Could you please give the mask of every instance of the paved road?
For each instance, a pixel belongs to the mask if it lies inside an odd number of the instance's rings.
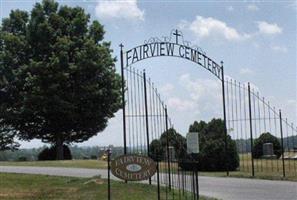
[[[200,189],[200,193],[207,196],[210,196],[225,200],[297,200],[297,182],[281,181],[257,180],[252,179],[232,178],[214,177],[210,177],[200,176],[199,179]],[[82,177],[91,177],[97,175],[101,175],[103,179],[107,177],[107,171],[105,170],[92,169],[70,168],[41,167],[22,167],[0,166],[0,172],[24,173],[33,174],[40,174],[61,176]]]

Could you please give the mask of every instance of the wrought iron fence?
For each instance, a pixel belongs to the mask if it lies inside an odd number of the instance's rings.
[[[146,155],[154,159],[157,164],[157,170],[156,175],[151,178],[148,183],[157,185],[156,196],[157,199],[185,199],[189,198],[198,199],[198,174],[194,171],[189,172],[181,170],[178,163],[179,159],[173,158],[170,152],[170,141],[168,141],[173,139],[168,137],[168,133],[173,126],[167,112],[167,107],[162,100],[154,84],[146,75],[145,71],[141,72],[131,67],[127,67],[123,69],[125,80],[124,96],[125,102],[125,112],[124,116],[125,120],[125,134],[124,138],[126,145],[126,153],[131,154]],[[165,144],[163,143],[161,148],[162,152],[150,149],[154,142],[161,140],[161,136],[165,140]]]
[[[285,176],[283,177],[297,176],[297,148],[297,129],[293,123],[289,123],[287,119],[282,117],[282,111],[275,108],[263,97],[261,97],[258,91],[248,83],[243,84],[233,79],[225,79],[226,93],[227,126],[228,134],[232,136],[232,139],[236,141],[237,147],[239,153],[240,163],[239,172],[248,173],[252,176]],[[264,133],[269,133],[279,141],[269,146],[273,155],[265,155],[263,144],[267,143],[271,143],[271,137],[267,140]]]

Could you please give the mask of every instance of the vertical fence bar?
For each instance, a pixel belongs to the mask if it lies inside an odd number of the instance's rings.
[[[222,81],[222,91],[223,105],[223,109],[224,125],[224,131],[225,139],[224,137],[225,149],[225,167],[227,176],[229,176],[229,165],[227,151],[227,128],[226,119],[227,121],[226,116],[226,106],[225,93],[225,89],[224,72],[223,61],[221,61],[221,65]]]
[[[107,154],[108,169],[108,200],[112,199],[111,198],[111,194],[110,181],[110,149],[108,149],[107,152],[108,156]]]
[[[275,130],[275,134],[277,134],[277,113],[275,107],[273,107],[274,118]],[[277,159],[276,163],[277,167],[277,172],[279,172],[279,163]]]
[[[257,119],[256,108],[255,93],[253,88],[252,90],[252,95],[253,93],[251,100],[252,100],[252,104],[251,104],[253,108],[250,108],[254,111],[252,113],[254,124],[253,129],[254,127],[253,138],[257,138],[257,131],[258,133],[257,126]],[[257,159],[256,164],[255,171],[258,172],[256,171],[260,171],[258,165],[258,161]]]
[[[195,167],[195,171],[196,185],[196,199],[199,200],[199,187],[198,172],[198,166]]]
[[[177,167],[178,179],[178,183],[179,195],[179,199],[181,199],[181,188],[180,184],[181,180],[180,177],[181,179],[180,174],[180,170],[178,165]]]
[[[167,157],[168,163],[167,161],[168,167],[168,177],[169,182],[168,185],[170,191],[171,189],[171,177],[170,162],[169,143],[169,139],[168,134],[169,136],[168,127],[168,118],[167,107],[165,107],[165,122],[166,130],[167,148]]]
[[[144,95],[145,111],[145,118],[146,130],[147,142],[146,140],[147,144],[147,154],[150,158],[150,153],[149,132],[148,116],[148,112],[147,97],[147,91],[146,78],[146,74],[144,70],[143,75],[144,91]],[[151,178],[149,178],[149,183],[151,186]]]
[[[158,199],[159,200],[160,200],[160,184],[159,169],[159,162],[157,157],[157,191],[158,195],[157,193]]]
[[[294,136],[294,125],[295,124],[291,123],[292,133],[292,152],[294,156],[295,154],[294,155],[295,152],[295,148],[294,150],[295,144],[295,143],[294,139],[295,141]],[[296,162],[297,161],[293,160],[294,168],[294,173],[296,177],[296,171],[297,173],[296,168]]]
[[[126,121],[125,104],[125,84],[124,71],[123,54],[123,46],[125,45],[121,44],[120,45],[120,52],[121,68],[121,74],[122,90],[122,106],[123,112],[122,110],[123,114],[123,132],[124,148],[124,154],[128,153],[127,152],[126,137]]]
[[[191,191],[193,199],[196,200],[195,189],[195,182],[194,169],[192,172],[192,191]]]
[[[240,163],[240,171],[245,171],[244,150],[243,151],[244,147],[243,146],[244,142],[243,142],[244,140],[243,133],[242,116],[242,101],[241,88],[241,84],[240,81],[238,86],[239,100],[239,114],[240,130],[240,146],[241,148],[239,152],[241,153],[241,155],[240,162],[241,160],[242,162],[242,169],[241,167],[241,161]]]
[[[127,68],[126,71],[126,78],[125,76],[127,90],[126,93],[127,93],[126,102],[126,108],[125,106],[127,116],[131,116],[133,113],[131,111],[131,105],[130,88],[131,82],[130,78],[131,76],[131,72],[129,68]],[[128,147],[132,148],[132,138],[131,134],[132,132],[131,117],[127,117],[125,123],[126,123],[127,135],[128,143]]]
[[[184,171],[183,168],[181,172],[182,174],[182,178],[181,176],[182,180],[182,193],[184,197],[185,189],[185,184],[184,177],[185,179],[184,175]]]
[[[290,159],[287,160],[288,166],[289,164],[287,171],[288,169],[287,173],[288,171],[290,175],[291,169],[290,165],[291,166],[290,152],[289,145],[289,137],[288,128],[289,126],[287,118],[285,119],[286,125],[286,136],[285,134],[286,140],[286,144],[287,142],[286,146],[285,151],[287,150],[288,154],[288,158]]]
[[[257,101],[258,119],[259,117],[258,122],[259,132],[261,135],[262,131],[262,127],[261,118],[261,114],[260,99],[260,95],[258,91],[257,93]],[[263,162],[261,158],[260,162],[261,170],[259,171],[263,172]],[[265,128],[264,131],[265,133]],[[256,124],[256,121],[255,122]],[[259,165],[259,162],[258,163]]]
[[[253,178],[255,174],[254,170],[254,166],[253,151],[253,134],[252,127],[253,129],[252,124],[252,115],[251,111],[252,113],[251,106],[251,98],[250,83],[248,83],[248,92],[249,108],[249,113],[250,129],[250,133],[251,149],[251,153],[252,169],[252,174]]]
[[[246,97],[246,84],[243,84],[243,104],[244,116],[243,120],[244,118],[244,126],[245,134],[244,132],[245,140],[245,149],[248,156],[249,149],[248,148],[248,142],[247,127],[247,115],[246,100],[247,102]],[[250,169],[249,162],[247,159],[246,166],[248,172]]]
[[[285,170],[284,155],[284,146],[283,142],[284,143],[283,139],[283,135],[282,120],[282,114],[280,109],[279,111],[280,127],[281,138],[281,142],[282,156],[282,161],[283,173],[283,177],[287,176],[286,175]]]

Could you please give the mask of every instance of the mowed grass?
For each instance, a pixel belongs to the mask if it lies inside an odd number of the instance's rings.
[[[285,178],[283,178],[283,164],[281,156],[279,159],[254,159],[254,166],[255,176],[259,178],[280,179],[297,181],[297,160],[287,159],[284,160]],[[252,166],[251,154],[240,154],[240,166],[239,170],[235,172],[231,172],[231,175],[238,176],[251,176]],[[289,155],[290,154],[286,153],[285,157]]]
[[[56,167],[84,168],[99,169],[103,169],[107,168],[107,161],[95,160],[64,160],[60,161],[17,161],[19,162],[4,161],[6,162],[0,161],[0,166],[26,166],[45,167]]]
[[[252,176],[252,163],[250,154],[240,154],[240,166],[237,171],[229,171],[229,176],[233,177],[244,178],[256,178],[260,179],[279,180],[284,180],[297,181],[297,160],[289,160],[285,159],[284,161],[285,173],[285,177],[283,177],[283,170],[282,159],[254,159],[254,165],[255,177]],[[226,171],[220,172],[205,172],[203,171],[198,173],[200,174],[198,175],[205,176],[226,177],[227,175]],[[160,165],[160,170],[166,173],[168,168],[167,166],[168,164],[163,161]],[[171,173],[177,173],[178,163],[171,163]]]
[[[47,200],[51,199],[54,200],[65,200],[63,199],[80,200],[107,199],[107,180],[103,180],[97,177],[90,179],[82,178],[60,177],[40,175],[10,174],[12,173],[0,173],[0,200],[34,200],[38,199]],[[120,200],[148,200],[157,199],[157,190],[156,186],[137,183],[128,183],[112,181],[111,184],[111,199]],[[161,188],[161,198],[165,200],[166,196],[165,189]],[[201,197],[202,200],[215,200],[211,198]],[[189,196],[185,196],[181,199],[186,199],[190,198],[190,194],[186,194]],[[175,191],[175,196],[179,194]]]
[[[255,173],[255,177],[252,177],[251,170],[252,172],[252,163],[250,154],[240,154],[240,166],[238,170],[230,172],[230,176],[235,177],[258,178],[264,179],[281,180],[286,180],[297,181],[297,160],[285,160],[285,164],[286,178],[283,177],[283,172],[282,159],[254,159]],[[51,167],[67,167],[82,168],[103,169],[107,169],[107,162],[99,160],[71,160],[69,161],[39,161],[17,162],[0,162],[0,166],[28,166]],[[226,172],[200,172],[199,175],[212,176],[217,176],[222,177],[226,176]],[[167,163],[161,161],[160,166],[160,172],[166,172],[167,167]],[[171,173],[177,173],[177,163],[171,163]]]

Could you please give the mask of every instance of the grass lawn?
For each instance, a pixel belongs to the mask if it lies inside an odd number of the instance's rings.
[[[49,199],[60,200],[66,199],[79,200],[107,199],[107,180],[103,180],[95,177],[92,179],[81,178],[61,177],[38,175],[12,174],[11,173],[0,173],[0,200],[27,200],[31,199],[33,200],[40,199],[45,200]],[[112,199],[115,200],[150,200],[157,199],[157,190],[156,186],[151,186],[143,184],[131,183],[126,184],[122,182],[111,181]],[[162,187],[162,199],[165,199],[165,189]],[[213,200],[215,199],[202,197],[201,200]],[[187,198],[190,198],[189,193]]]
[[[107,168],[107,161],[89,160],[64,160],[62,161],[24,161],[14,162],[6,161],[4,162],[0,161],[0,166],[27,166],[46,167],[62,167],[81,168],[103,169]]]
[[[255,173],[255,178],[265,179],[280,180],[286,180],[297,181],[297,160],[285,160],[286,177],[284,179],[282,176],[282,159],[254,159]],[[0,162],[0,166],[37,166],[44,167],[42,166],[59,167],[66,167],[83,168],[102,169],[107,168],[107,162],[98,160],[71,160],[69,161],[39,161],[17,162]],[[230,176],[235,177],[239,177],[252,178],[251,173],[252,164],[251,163],[251,154],[240,154],[240,168],[238,171],[230,172]],[[200,175],[211,176],[218,176],[222,177],[226,176],[226,172],[200,172]],[[160,163],[160,170],[164,172],[167,167],[167,163]],[[172,173],[177,171],[177,164],[171,164]]]

